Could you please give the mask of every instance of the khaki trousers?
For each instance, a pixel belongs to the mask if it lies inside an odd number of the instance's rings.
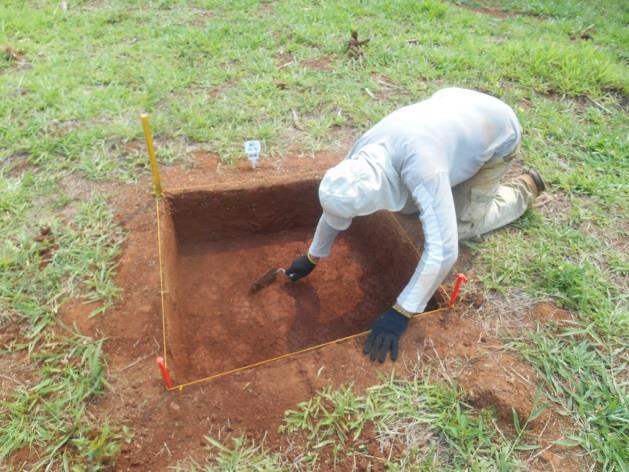
[[[477,173],[466,181],[452,188],[458,227],[458,240],[464,240],[480,236],[515,221],[530,207],[534,199],[534,193],[523,180],[515,178],[511,183],[503,185],[499,184],[501,179],[510,167],[513,159],[519,151],[519,147],[506,157],[495,157],[483,165]]]

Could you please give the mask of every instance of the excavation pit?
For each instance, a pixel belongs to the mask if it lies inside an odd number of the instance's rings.
[[[376,316],[391,305],[412,274],[418,261],[417,251],[391,213],[383,212],[355,219],[349,229],[338,237],[330,257],[322,260],[309,277],[293,283],[280,273],[277,281],[252,296],[249,292],[252,283],[271,268],[288,266],[295,257],[306,252],[321,213],[317,192],[319,180],[315,179],[240,188],[190,190],[168,194],[162,199],[160,214],[161,257],[164,279],[164,305],[166,353],[170,372],[175,382],[181,384],[341,338],[367,330]]]

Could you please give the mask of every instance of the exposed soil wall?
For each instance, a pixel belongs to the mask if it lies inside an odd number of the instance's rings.
[[[322,260],[311,276],[293,283],[280,273],[276,282],[254,295],[248,293],[251,284],[272,267],[287,267],[295,257],[306,252],[321,212],[317,196],[318,180],[304,180],[276,185],[218,191],[197,191],[171,195],[166,200],[163,228],[163,257],[166,271],[167,355],[173,377],[177,383],[187,382],[367,330],[375,316],[392,304],[417,264],[418,256],[410,240],[404,238],[393,216],[385,212],[355,219],[351,227],[338,238],[331,257]]]
[[[208,191],[198,190],[168,195],[166,200],[168,211],[172,217],[179,246],[196,243],[205,243],[232,238],[244,239],[249,235],[274,233],[299,227],[304,227],[313,231],[321,211],[318,200],[318,179],[307,179],[273,185],[263,185]]]

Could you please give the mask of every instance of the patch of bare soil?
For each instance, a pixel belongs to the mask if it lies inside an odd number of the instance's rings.
[[[221,96],[236,84],[236,80],[230,79],[207,89],[207,93],[208,97],[212,97],[212,98]]]
[[[573,316],[567,311],[556,307],[552,304],[548,302],[540,302],[531,307],[529,316],[533,322],[538,322],[544,324],[551,322],[560,323],[573,320]]]
[[[29,170],[34,169],[34,167],[29,161],[29,153],[25,151],[18,151],[5,159],[0,163],[0,167],[7,170],[7,174],[14,177],[17,177]]]
[[[463,9],[503,19],[522,16],[526,16],[540,19],[544,19],[543,15],[532,12],[525,11],[505,10],[496,7],[485,5],[478,5],[474,6],[460,3],[455,3],[456,6]]]
[[[286,438],[276,433],[285,411],[311,397],[322,387],[354,383],[357,392],[378,382],[380,373],[406,375],[408,366],[416,363],[418,353],[438,365],[453,366],[449,374],[458,379],[472,403],[496,409],[500,423],[508,430],[511,407],[525,418],[530,411],[538,381],[531,369],[516,356],[504,352],[499,340],[484,335],[471,317],[466,314],[467,305],[461,304],[457,309],[427,314],[414,319],[404,337],[398,363],[373,364],[362,353],[362,337],[336,343],[323,348],[174,392],[165,392],[154,358],[162,353],[162,335],[155,207],[147,177],[139,185],[110,188],[111,196],[118,218],[129,234],[116,279],[116,284],[124,290],[122,298],[115,308],[95,318],[87,318],[92,308],[73,301],[62,308],[62,321],[75,325],[84,334],[108,338],[105,344],[111,390],[92,405],[90,412],[118,424],[127,424],[135,434],[133,441],[124,447],[116,463],[116,470],[165,470],[190,456],[202,460],[206,455],[204,435],[243,435],[259,441],[265,438],[268,447],[287,447]],[[178,187],[252,185],[263,184],[270,179],[291,182],[302,172],[317,177],[341,159],[341,153],[309,159],[262,160],[256,172],[240,166],[232,168],[218,166],[214,156],[202,154],[192,168],[174,167],[161,170],[165,189]],[[535,422],[533,430],[549,448],[532,463],[535,470],[579,470],[571,456],[548,442],[563,435],[571,427],[550,409]],[[418,220],[404,219],[403,224],[412,240],[421,241]],[[338,291],[344,291],[346,282],[338,281]],[[221,357],[231,356],[230,352],[222,352]],[[252,339],[248,348],[256,350]],[[226,331],[225,338],[235,336]],[[335,264],[333,257],[326,264]],[[295,314],[302,317],[306,310]],[[270,326],[274,322],[266,315]]]
[[[0,325],[0,402],[4,401],[10,398],[11,393],[18,388],[27,388],[32,378],[31,373],[33,368],[29,361],[26,351],[14,351],[14,345],[27,341],[21,331],[21,326],[18,318],[6,318]]]
[[[261,3],[263,4],[259,5],[258,10],[261,14],[265,14],[269,15],[274,13],[274,6],[270,3]]]
[[[334,59],[331,57],[321,57],[300,61],[291,53],[283,51],[278,51],[274,56],[278,69],[283,69],[290,66],[297,65],[304,67],[308,69],[323,71],[330,70]],[[276,85],[281,89],[286,88],[286,83],[277,83]]]
[[[11,68],[24,69],[30,67],[30,65],[27,60],[24,52],[13,47],[8,45],[6,45],[0,49],[0,59],[4,64],[0,63],[0,72],[6,68]]]
[[[300,64],[309,69],[324,71],[330,69],[333,61],[333,59],[329,57],[323,57],[321,58],[311,59],[299,62]]]
[[[293,54],[280,49],[274,56],[275,61],[279,69],[282,69],[296,63],[296,60]]]
[[[490,408],[495,410],[500,427],[504,430],[513,432],[513,424],[514,410],[521,425],[527,421],[534,409],[545,408],[540,404],[534,405],[536,391],[539,385],[533,368],[524,362],[514,353],[499,351],[491,355],[485,355],[472,360],[465,368],[458,379],[459,385],[466,393],[466,398],[469,403],[478,408]],[[549,409],[545,409],[540,416],[528,424],[525,442],[538,443],[541,452],[531,464],[536,468],[543,470],[582,470],[580,461],[570,453],[570,449],[555,445],[557,441],[566,439],[566,434],[571,431],[571,425],[566,419]]]

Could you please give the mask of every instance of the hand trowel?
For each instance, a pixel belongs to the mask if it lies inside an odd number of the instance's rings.
[[[273,268],[268,271],[254,282],[249,289],[249,294],[253,295],[271,284],[277,280],[278,273],[286,274],[286,269],[282,268]]]

